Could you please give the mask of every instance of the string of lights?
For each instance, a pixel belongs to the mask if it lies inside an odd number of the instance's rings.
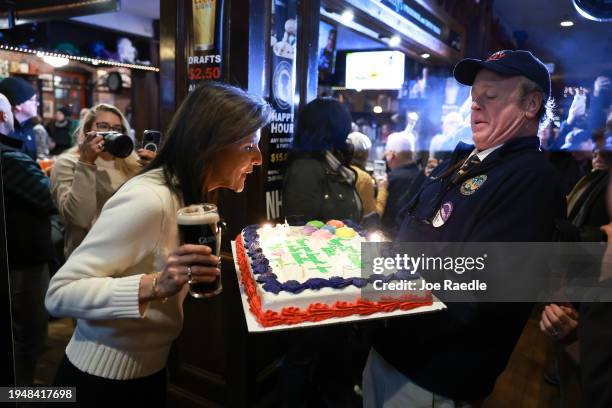
[[[125,63],[81,56],[77,56],[66,54],[36,50],[8,45],[4,44],[0,44],[0,50],[19,52],[29,54],[33,54],[40,57],[51,57],[60,58],[87,63],[94,65],[107,65],[119,67],[149,71],[154,72],[159,72],[159,68],[151,66]]]

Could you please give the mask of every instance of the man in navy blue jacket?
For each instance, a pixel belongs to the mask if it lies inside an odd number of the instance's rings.
[[[455,67],[454,76],[460,83],[472,86],[471,124],[475,146],[460,143],[453,152],[452,157],[436,169],[424,183],[418,194],[404,210],[404,219],[396,240],[405,242],[520,242],[551,241],[556,219],[564,217],[565,202],[560,183],[553,168],[540,150],[537,135],[539,123],[547,114],[547,102],[550,97],[550,77],[544,65],[528,51],[499,51],[485,60],[465,59]],[[364,402],[366,407],[382,406],[429,407],[440,403],[450,407],[477,406],[493,389],[497,377],[503,370],[529,316],[532,304],[516,303],[448,303],[447,311],[401,319],[391,319],[375,339],[364,373]]]

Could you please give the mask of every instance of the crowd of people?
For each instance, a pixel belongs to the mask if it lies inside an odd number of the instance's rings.
[[[81,406],[137,393],[141,402],[156,406],[166,398],[166,366],[170,346],[181,330],[187,282],[212,282],[219,274],[219,259],[207,245],[179,245],[176,211],[186,205],[214,200],[215,190],[225,187],[241,193],[247,176],[262,162],[258,135],[273,117],[270,105],[238,88],[214,82],[202,84],[189,94],[174,115],[159,152],[136,150],[122,159],[108,152],[101,132],[114,131],[129,135],[130,126],[121,110],[102,103],[88,109],[77,123],[66,108],[58,110],[49,135],[36,119],[36,91],[24,80],[10,77],[0,82],[0,143],[5,197],[17,380],[18,385],[33,385],[34,368],[45,343],[48,315],[74,318],[77,324],[53,384],[78,387]],[[609,170],[612,163],[612,115],[609,77],[596,77],[588,106],[584,92],[577,91],[559,130],[548,124],[553,116],[550,77],[545,65],[530,52],[505,50],[484,60],[464,59],[454,69],[455,80],[471,88],[470,100],[441,118],[441,130],[425,143],[418,135],[418,116],[408,115],[404,129],[386,134],[383,155],[387,170],[385,175],[369,173],[372,138],[358,131],[346,106],[333,98],[316,98],[300,111],[283,187],[282,217],[293,220],[354,219],[398,242],[536,242],[563,241],[606,242],[611,235]],[[284,406],[353,406],[356,376],[364,407],[478,407],[493,390],[534,308],[534,303],[450,303],[444,312],[391,320],[368,330],[367,342],[352,345],[358,326],[341,325],[288,334],[286,355],[280,368]],[[585,407],[603,407],[612,405],[612,394],[601,379],[611,380],[610,360],[607,304],[543,304],[539,326],[557,346],[556,360],[562,360],[570,344],[581,351],[570,368],[581,374]],[[65,229],[62,254],[52,250],[51,218],[58,216]],[[47,176],[35,160],[59,153]],[[610,285],[610,271],[603,266],[598,284]],[[562,364],[553,364],[552,377],[565,378]]]

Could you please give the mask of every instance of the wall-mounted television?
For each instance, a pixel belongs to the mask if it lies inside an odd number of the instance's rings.
[[[401,89],[404,82],[405,55],[401,52],[397,51],[368,51],[366,52],[352,52],[346,54],[346,66],[345,87],[348,89]]]
[[[331,24],[320,20],[319,29],[318,52],[318,68],[320,75],[323,74],[327,76],[333,74],[334,70],[336,54],[337,28]]]

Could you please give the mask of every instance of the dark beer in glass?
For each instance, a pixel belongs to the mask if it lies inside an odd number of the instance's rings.
[[[206,245],[210,247],[214,255],[219,256],[220,251],[222,230],[217,207],[213,204],[204,203],[193,205],[179,209],[177,213],[177,220],[179,236],[181,244],[193,244]],[[220,276],[217,276],[214,282],[195,282],[190,284],[190,295],[196,298],[212,297],[222,292],[222,285]]]

